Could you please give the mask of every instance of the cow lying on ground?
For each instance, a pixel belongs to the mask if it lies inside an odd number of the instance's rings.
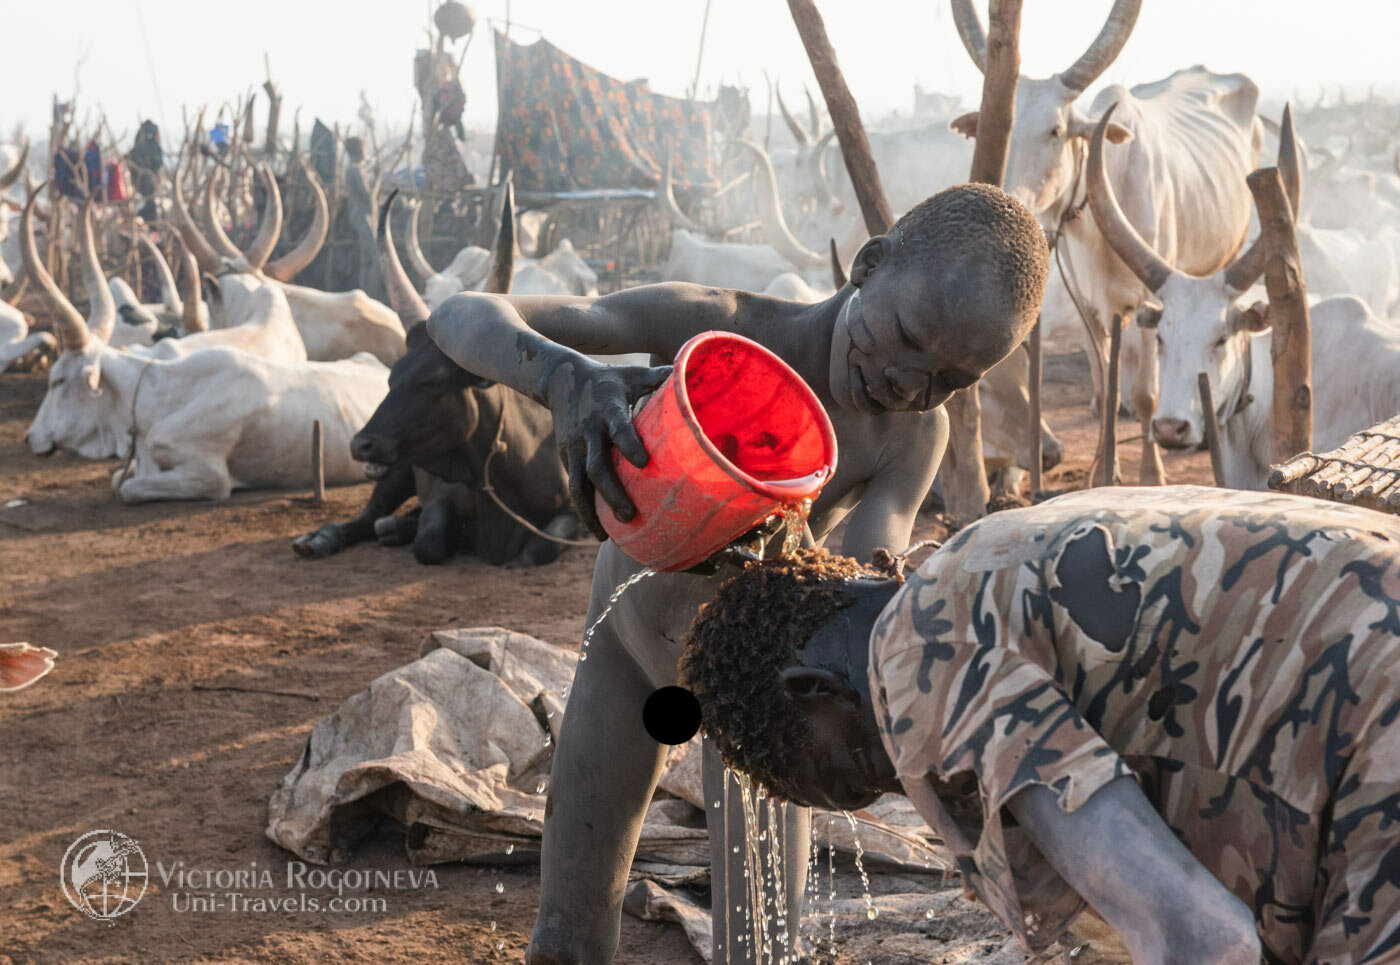
[[[1231,488],[1262,489],[1266,483],[1270,461],[1269,425],[1273,396],[1272,340],[1267,303],[1258,302],[1246,309],[1237,302],[1264,273],[1263,243],[1257,241],[1234,265],[1213,276],[1197,277],[1178,270],[1152,251],[1125,220],[1103,171],[1104,118],[1090,143],[1089,196],[1096,220],[1114,248],[1161,300],[1162,309],[1140,317],[1140,323],[1155,328],[1161,351],[1161,395],[1151,427],[1159,443],[1175,449],[1199,446],[1203,439],[1203,415],[1197,387],[1197,373],[1207,372],[1218,411],[1208,416],[1219,420],[1225,482]],[[1392,417],[1400,407],[1400,325],[1376,317],[1363,301],[1353,296],[1335,296],[1311,305],[1313,408],[1313,438],[1317,450],[1331,449],[1360,429]],[[1285,111],[1278,164],[1295,213],[1299,209],[1301,187],[1290,112]]]
[[[303,557],[326,556],[376,536],[388,546],[412,541],[415,558],[425,564],[442,563],[455,551],[473,554],[492,564],[540,565],[557,559],[563,544],[530,532],[508,516],[482,489],[487,482],[513,511],[556,538],[573,539],[578,533],[578,519],[569,509],[567,478],[554,450],[552,417],[545,408],[504,387],[469,374],[454,363],[431,341],[422,323],[430,312],[411,284],[394,249],[387,216],[395,197],[381,205],[378,239],[384,282],[394,308],[410,327],[406,352],[391,369],[389,393],[350,446],[377,484],[364,511],[352,521],[329,523],[294,540],[293,549]],[[492,288],[505,288],[511,275],[513,212],[508,199],[497,244],[498,262],[488,274]],[[392,514],[416,492],[421,508],[417,513],[397,517]]]
[[[128,462],[113,474],[112,484],[123,502],[227,497],[234,488],[306,486],[311,482],[310,432],[313,420],[322,420],[327,450],[325,480],[331,484],[358,482],[362,476],[347,450],[351,437],[386,393],[388,369],[368,354],[334,363],[278,363],[229,348],[210,348],[176,361],[140,357],[107,345],[117,315],[92,249],[91,202],[85,207],[82,230],[88,291],[94,307],[86,323],[40,262],[34,241],[31,198],[21,225],[22,257],[31,282],[50,299],[62,351],[51,371],[48,390],[26,435],[32,451],[43,456],[63,447],[87,458],[124,457]]]
[[[263,165],[260,170],[268,200],[257,236],[246,253],[239,253],[215,223],[213,230],[220,250],[236,253],[222,258],[214,245],[196,226],[184,201],[178,170],[172,186],[173,215],[183,239],[202,269],[218,277],[223,303],[223,313],[211,312],[211,329],[248,320],[252,294],[265,283],[280,287],[286,297],[309,359],[320,362],[344,358],[364,350],[388,365],[404,351],[404,329],[391,309],[359,290],[332,293],[286,282],[314,257],[325,235],[325,216],[319,213],[307,236],[297,247],[277,262],[267,263],[282,227],[281,196],[271,172]],[[318,212],[324,212],[326,201],[314,175],[307,174]]]
[[[4,372],[17,363],[43,354],[56,355],[57,341],[53,335],[47,332],[30,333],[28,322],[24,314],[4,301],[0,301],[0,372]]]
[[[161,301],[156,303],[141,303],[128,283],[119,276],[110,277],[108,286],[116,305],[118,322],[109,345],[114,348],[130,346],[150,346],[165,338],[178,337],[208,330],[208,314],[202,300],[201,286],[197,264],[187,248],[181,248],[182,264],[190,294],[189,300],[181,296],[170,268],[164,257],[148,235],[143,233],[139,241],[153,263],[160,281]]]

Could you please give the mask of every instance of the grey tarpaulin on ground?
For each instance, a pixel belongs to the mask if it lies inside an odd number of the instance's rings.
[[[501,864],[537,861],[549,768],[563,715],[562,693],[572,682],[577,654],[507,629],[488,627],[434,632],[423,643],[420,659],[376,679],[316,726],[299,761],[270,796],[267,834],[274,842],[313,863],[339,860],[388,815],[404,827],[408,858],[417,865],[457,860]],[[697,906],[683,885],[708,882],[709,855],[697,739],[673,750],[658,787],[669,796],[653,801],[645,821],[633,873],[640,879],[629,891],[626,908],[641,917],[680,921],[696,949],[709,956],[709,912]],[[952,862],[904,798],[890,796],[856,815],[867,861],[912,871],[944,871]],[[843,851],[854,851],[854,835],[844,816],[816,812],[813,836]]]

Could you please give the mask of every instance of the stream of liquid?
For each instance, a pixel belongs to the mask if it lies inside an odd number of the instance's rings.
[[[781,511],[784,518],[785,530],[781,556],[790,557],[800,548],[805,526],[812,507],[812,499],[808,498],[783,504]]]
[[[644,568],[624,581],[615,588],[603,610],[591,625],[586,630],[581,645],[579,658],[580,662],[588,660],[588,648],[597,629],[611,612],[616,604],[628,589],[657,572],[649,568]]]

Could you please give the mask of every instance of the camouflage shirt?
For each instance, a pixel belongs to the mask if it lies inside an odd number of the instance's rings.
[[[1033,782],[1050,786],[1068,812],[1119,775],[1134,775],[1166,822],[1208,869],[1254,910],[1268,962],[1400,960],[1400,520],[1379,513],[1300,497],[1188,487],[1085,491],[1029,509],[1000,513],[962,531],[919,569],[881,615],[871,639],[871,688],[886,747],[910,798],[957,856],[967,883],[1033,951],[1049,945],[1085,905],[1016,827],[1003,824],[1002,805]]]

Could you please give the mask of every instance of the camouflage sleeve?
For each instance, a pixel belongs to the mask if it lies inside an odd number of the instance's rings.
[[[1056,682],[1052,670],[994,641],[979,643],[958,611],[960,595],[941,593],[932,582],[915,576],[882,616],[872,639],[872,692],[886,748],[913,803],[957,857],[966,882],[1033,953],[1054,941],[1084,905],[1017,828],[1003,827],[1002,808],[1011,797],[1031,783],[1051,787],[1065,811],[1077,809],[1105,784],[1133,771],[1089,725]],[[947,799],[950,789],[967,786],[969,777],[975,779],[975,805]]]

